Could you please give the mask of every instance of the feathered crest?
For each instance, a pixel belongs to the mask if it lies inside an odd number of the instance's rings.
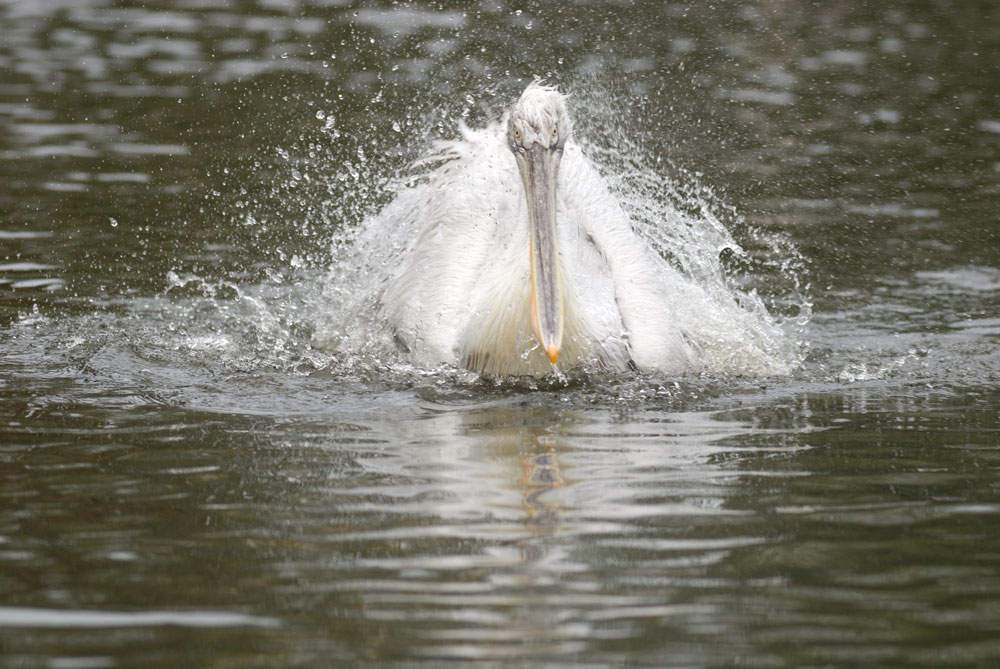
[[[572,129],[572,122],[566,110],[566,101],[568,96],[560,93],[556,87],[546,85],[542,79],[536,77],[524,90],[511,112],[512,117],[534,128],[551,127],[558,124],[561,135],[568,137]]]

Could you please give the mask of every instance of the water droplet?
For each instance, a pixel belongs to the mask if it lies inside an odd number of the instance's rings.
[[[109,218],[110,223],[112,227],[116,227],[118,226],[118,222],[115,218],[111,217],[113,218]]]
[[[399,122],[394,120],[392,124],[392,130],[398,133],[401,132],[401,127],[399,123]]]

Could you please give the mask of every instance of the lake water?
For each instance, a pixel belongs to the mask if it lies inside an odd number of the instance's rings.
[[[348,3],[335,0],[3,1],[0,14],[0,667],[352,666],[992,666],[1000,655],[1000,14],[990,3],[886,2],[544,3]],[[755,295],[787,338],[783,373],[600,376],[497,382],[454,369],[422,370],[363,342],[348,351],[320,345],[354,327],[330,305],[365,288],[366,270],[343,271],[350,236],[373,220],[433,141],[502,113],[535,74],[569,91],[578,135],[625,205],[654,234],[669,210],[695,221],[687,243],[711,248],[710,231],[726,233],[721,263],[733,294]]]

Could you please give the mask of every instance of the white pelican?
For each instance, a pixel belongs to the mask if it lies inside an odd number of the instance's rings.
[[[572,138],[572,122],[566,110],[566,96],[536,81],[528,86],[502,122],[480,130],[463,129],[463,140],[444,144],[436,158],[442,162],[424,182],[397,197],[389,211],[400,230],[419,229],[391,270],[381,301],[381,313],[394,332],[396,341],[421,365],[451,363],[491,375],[541,375],[583,364],[623,371],[641,369],[680,373],[696,367],[698,346],[692,343],[673,310],[693,285],[634,233],[629,217],[609,191],[603,179]]]

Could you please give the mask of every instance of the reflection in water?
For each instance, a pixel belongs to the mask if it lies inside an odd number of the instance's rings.
[[[540,437],[535,439],[537,445],[545,449],[541,454],[525,456],[522,460],[522,467],[524,474],[521,480],[525,492],[521,500],[527,514],[526,527],[536,532],[533,538],[538,538],[552,536],[558,528],[559,520],[558,505],[546,501],[545,494],[549,490],[563,486],[563,481],[559,469],[557,446],[557,440],[551,437]],[[533,551],[529,549],[525,553],[525,562],[534,562],[545,554],[541,551]]]
[[[338,590],[358,588],[364,617],[374,621],[407,620],[406,631],[392,637],[397,651],[465,658],[561,656],[584,649],[595,638],[627,637],[636,623],[683,615],[689,608],[659,588],[645,589],[605,561],[613,554],[634,565],[650,564],[647,585],[664,578],[661,569],[678,573],[719,562],[732,550],[762,541],[758,537],[693,538],[689,520],[733,515],[723,503],[736,479],[709,460],[722,450],[714,442],[746,433],[746,426],[695,415],[657,416],[652,422],[632,414],[626,422],[615,422],[613,414],[499,406],[449,409],[427,406],[416,422],[397,425],[404,432],[376,457],[364,458],[364,467],[386,486],[366,485],[352,507],[386,519],[380,530],[334,535],[332,540],[361,548],[353,568],[373,576],[340,583]],[[666,540],[662,529],[673,526],[684,532],[684,539]],[[390,557],[382,553],[388,540],[404,542]],[[645,525],[661,526],[652,537]]]

